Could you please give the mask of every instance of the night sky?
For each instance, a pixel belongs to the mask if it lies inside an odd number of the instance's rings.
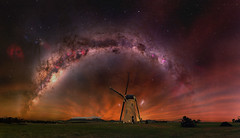
[[[125,90],[128,72],[130,75],[128,94],[133,94],[137,97],[140,113],[142,119],[171,120],[177,120],[185,115],[191,118],[206,121],[228,121],[240,115],[240,1],[236,0],[125,0],[29,0],[1,0],[0,5],[0,117],[10,116],[31,119],[50,120],[67,119],[74,117],[98,116],[107,120],[119,120],[122,103],[121,97],[109,89],[110,86],[123,93]]]

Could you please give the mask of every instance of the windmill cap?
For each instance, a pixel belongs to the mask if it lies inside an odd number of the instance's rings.
[[[125,95],[126,99],[135,99],[135,96],[133,95],[126,95],[126,97]]]

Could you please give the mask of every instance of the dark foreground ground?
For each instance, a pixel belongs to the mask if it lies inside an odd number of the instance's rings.
[[[0,123],[0,137],[43,137],[240,137],[240,124],[233,123],[233,127],[219,127],[220,123],[201,123],[195,128],[182,128],[179,123],[167,123],[145,124],[123,124],[117,123],[103,122],[101,123],[79,123],[57,124],[6,124]]]

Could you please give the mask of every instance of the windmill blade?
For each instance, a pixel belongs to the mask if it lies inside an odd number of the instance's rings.
[[[123,102],[121,113],[120,116],[120,121],[122,121],[122,115],[125,103],[125,99]]]
[[[110,86],[110,90],[114,91],[115,92],[119,95],[125,100],[125,97],[123,95],[112,88]]]
[[[139,120],[141,120],[140,116],[139,107],[138,109],[137,99],[135,97],[136,105],[138,113]]]
[[[126,84],[125,96],[127,93],[129,81],[129,72],[128,74],[127,85]]]

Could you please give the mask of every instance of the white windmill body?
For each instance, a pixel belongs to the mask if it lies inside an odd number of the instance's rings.
[[[133,95],[126,95],[127,93],[128,86],[129,80],[129,76],[128,74],[127,88],[126,86],[125,96],[123,96],[123,95],[112,88],[111,87],[109,88],[118,94],[123,98],[123,103],[121,112],[120,117],[120,121],[123,121],[123,123],[135,123],[141,121],[140,115],[137,102],[136,97]],[[123,120],[122,118],[123,115]]]

